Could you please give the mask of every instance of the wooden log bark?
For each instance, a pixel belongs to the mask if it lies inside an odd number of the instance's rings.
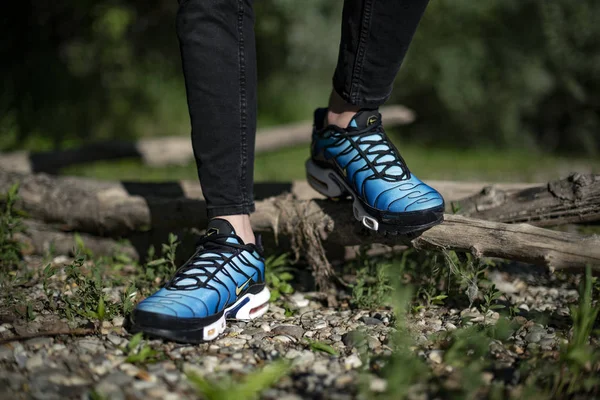
[[[445,215],[446,222],[425,232],[418,238],[387,237],[367,232],[353,219],[350,202],[332,202],[325,200],[300,200],[290,194],[267,198],[257,202],[257,211],[251,217],[252,226],[257,232],[266,231],[290,237],[294,250],[305,257],[314,268],[316,283],[326,287],[333,274],[323,246],[324,241],[338,245],[351,245],[377,243],[389,245],[406,244],[419,248],[468,251],[479,257],[490,256],[517,260],[559,268],[581,267],[588,264],[596,266],[600,264],[600,238],[552,231],[523,224],[509,224],[479,220],[458,215]],[[65,230],[81,230],[93,233],[125,235],[152,228],[165,230],[205,226],[204,201],[196,199],[141,196],[132,193],[141,188],[131,187],[128,193],[126,185],[113,182],[100,182],[87,179],[38,175],[26,175],[0,170],[0,192],[5,191],[12,182],[21,181],[20,200],[16,204],[32,218],[61,225]]]
[[[22,244],[21,253],[27,255],[44,255],[51,254],[55,256],[59,255],[74,256],[79,249],[79,242],[95,256],[105,256],[110,257],[120,254],[124,254],[132,260],[139,261],[144,259],[150,246],[160,249],[162,243],[166,242],[167,235],[166,231],[153,236],[151,232],[144,232],[122,240],[75,232],[65,232],[54,226],[33,220],[24,220],[25,231],[16,234],[15,238]],[[179,231],[174,233],[178,236],[179,245],[178,250],[186,260],[193,250],[201,232]],[[408,249],[408,245],[397,245],[391,246],[374,243],[367,250],[367,256],[377,256],[400,252]],[[336,262],[344,262],[356,259],[362,246],[341,246],[341,253],[335,250],[333,255]],[[332,246],[326,247],[328,257],[331,261],[331,252]],[[263,244],[266,239],[263,235]],[[333,249],[338,250],[337,246]]]
[[[84,233],[63,231],[57,226],[43,223],[35,220],[24,219],[25,231],[17,234],[16,239],[23,244],[22,253],[41,255],[51,254],[56,255],[73,255],[81,250],[80,246],[89,251],[95,256],[107,256],[124,255],[133,260],[139,261],[144,260],[148,254],[148,249],[153,246],[158,255],[162,246],[167,240],[169,234],[174,233],[178,239],[177,263],[184,263],[197,246],[197,242],[202,232],[197,229],[175,229],[170,231],[156,230],[134,233],[124,238],[103,237],[91,234]]]
[[[198,183],[185,181],[160,183],[119,182],[104,181],[75,177],[60,177],[41,174],[26,174],[0,169],[0,193],[5,193],[14,183],[20,183],[20,199],[17,205],[28,213],[31,218],[51,224],[60,224],[62,231],[78,231],[106,236],[127,236],[133,232],[146,231],[152,228],[171,230],[186,228],[203,227],[206,223],[206,206]],[[320,197],[304,182],[258,184],[255,188],[257,200],[279,195],[286,192],[292,193],[298,199],[306,200]],[[450,200],[465,194],[472,194],[481,187],[471,183],[451,183],[435,182],[446,199]],[[525,184],[508,184],[499,186],[508,191],[515,190]]]
[[[77,231],[104,236],[125,236],[134,232],[147,231],[154,227],[168,230],[181,228],[202,226],[206,221],[206,210],[204,201],[182,197],[158,197],[136,193],[137,187],[134,183],[130,189],[127,183],[110,182],[71,177],[56,177],[43,174],[30,175],[0,170],[0,193],[4,193],[15,183],[20,183],[19,198],[16,206],[25,211],[30,218],[46,223],[59,225],[63,231]],[[170,190],[171,186],[165,185],[163,190]]]
[[[126,158],[139,158],[146,164],[151,166],[184,165],[193,160],[193,153],[189,135],[143,139],[135,143],[113,141],[90,144],[78,148],[59,151],[32,153],[22,151],[11,153],[0,154],[0,168],[24,173],[41,172],[56,173],[62,168],[72,165],[83,164],[96,161]],[[262,129],[257,132],[256,147],[256,153],[271,151],[300,144],[309,143],[311,139],[312,121],[304,121],[296,123]],[[386,127],[410,124],[414,121],[415,115],[413,111],[401,105],[391,105],[380,108]]]
[[[554,226],[572,223],[580,223],[600,220],[600,175],[582,174],[573,174],[566,179],[550,182],[546,185],[528,188],[517,191],[509,191],[493,186],[486,187],[476,195],[455,202],[451,205],[457,210],[459,214],[481,219],[515,223],[523,222],[533,224],[537,226]]]
[[[291,237],[294,248],[304,254],[314,269],[315,279],[318,285],[326,285],[334,274],[325,255],[323,243],[336,244],[345,246],[378,243],[388,245],[409,244],[416,248],[444,251],[454,250],[469,252],[478,257],[496,257],[547,266],[552,269],[581,268],[590,265],[596,269],[600,269],[600,237],[575,234],[553,231],[524,224],[509,224],[479,220],[462,216],[446,214],[444,223],[425,232],[417,238],[387,237],[367,231],[355,221],[351,211],[350,202],[346,205],[323,200],[300,201],[290,196],[281,196],[265,200],[257,207],[257,212],[251,216],[252,227],[259,231],[272,229],[277,233]]]
[[[42,255],[51,253],[57,255],[71,255],[77,252],[79,244],[76,238],[78,236],[85,249],[89,249],[94,255],[102,256],[107,255],[123,254],[134,260],[139,260],[141,257],[136,248],[129,243],[123,242],[110,238],[100,237],[84,233],[80,233],[64,232],[56,228],[40,222],[32,220],[25,220],[24,224],[26,228],[25,232],[16,234],[16,239],[24,245],[22,252],[25,254],[35,254]]]

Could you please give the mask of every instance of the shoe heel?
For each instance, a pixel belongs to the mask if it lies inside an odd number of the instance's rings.
[[[348,191],[333,178],[335,172],[332,170],[319,167],[310,159],[306,163],[306,168],[307,180],[311,187],[321,194],[330,198],[336,198],[348,195]],[[377,231],[379,230],[379,224],[378,220],[367,213],[361,205],[359,200],[354,196],[351,196],[354,198],[353,205],[353,211],[354,217],[370,230]]]
[[[347,195],[347,191],[342,187],[332,178],[333,170],[322,168],[318,166],[310,159],[305,163],[307,180],[311,187],[324,196],[331,198],[338,198]]]
[[[249,300],[232,315],[228,315],[227,318],[233,318],[239,320],[250,320],[258,318],[266,313],[269,307],[270,293],[269,289],[266,286],[263,290],[256,294],[247,294]]]

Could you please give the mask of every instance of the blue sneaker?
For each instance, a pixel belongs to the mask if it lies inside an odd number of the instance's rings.
[[[226,319],[249,320],[262,316],[268,309],[270,293],[265,284],[265,268],[259,236],[256,244],[244,244],[228,221],[216,218],[209,223],[207,233],[200,241],[196,252],[175,274],[171,281],[158,291],[138,304],[133,313],[133,331],[144,333],[180,342],[198,343],[215,339],[225,330]]]
[[[327,109],[316,109],[311,151],[311,157],[306,163],[307,179],[311,186],[320,193],[331,198],[352,196],[354,216],[367,228],[378,232],[411,236],[417,234],[443,221],[444,199],[436,190],[425,184],[412,174],[396,148],[387,137],[383,128],[380,113],[376,110],[361,110],[353,118],[345,130],[335,126],[323,126]]]

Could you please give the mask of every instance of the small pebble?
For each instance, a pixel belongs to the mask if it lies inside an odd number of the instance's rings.
[[[326,321],[319,321],[315,323],[312,328],[315,330],[318,330],[326,328],[328,325]]]
[[[452,323],[449,322],[445,324],[445,328],[449,331],[452,331],[457,329],[457,326]]]
[[[377,325],[384,324],[382,323],[384,322],[379,319],[366,316],[365,316],[360,319],[360,320],[367,325]]]
[[[347,371],[348,370],[349,370],[361,367],[362,366],[362,362],[358,355],[354,354],[344,359],[344,365]]]
[[[38,353],[27,359],[25,366],[26,369],[31,372],[43,366],[44,365],[44,361],[42,355]]]
[[[429,353],[428,357],[431,361],[437,364],[441,364],[443,361],[443,351],[439,350],[433,350]]]
[[[277,335],[273,337],[273,340],[278,342],[281,343],[287,344],[295,342],[295,339],[287,335]]]
[[[308,306],[310,302],[300,293],[294,293],[294,294],[290,296],[290,299],[296,307],[301,308],[307,307]]]
[[[525,336],[525,340],[528,342],[532,343],[536,343],[540,341],[543,333],[539,331],[534,331],[529,333]]]
[[[381,393],[385,392],[387,389],[388,384],[386,380],[381,378],[373,377],[370,381],[369,387],[372,392]]]

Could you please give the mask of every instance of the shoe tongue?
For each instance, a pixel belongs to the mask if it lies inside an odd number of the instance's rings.
[[[224,234],[226,235],[235,234],[235,230],[231,224],[227,220],[219,218],[213,218],[209,223],[207,228],[206,235],[209,236],[213,234]]]
[[[356,113],[348,125],[347,130],[361,130],[367,128],[367,127],[376,123],[381,120],[381,114],[375,109],[363,109]]]

